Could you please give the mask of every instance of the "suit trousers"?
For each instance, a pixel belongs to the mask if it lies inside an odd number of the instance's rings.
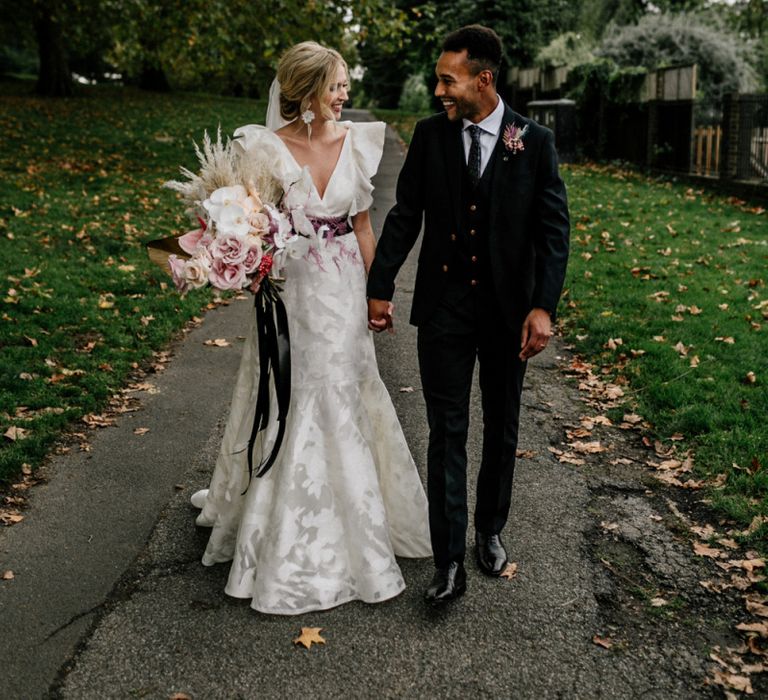
[[[475,530],[487,534],[499,534],[505,525],[509,511],[518,435],[520,400],[526,363],[519,359],[521,329],[508,328],[494,295],[467,286],[449,285],[448,291],[432,318],[418,328],[418,355],[429,426],[428,465],[428,492],[430,529],[435,565],[440,569],[452,561],[464,561],[468,516],[467,493],[467,456],[466,447],[469,425],[469,405],[475,361],[479,362],[479,379],[483,417],[483,443],[474,516]]]

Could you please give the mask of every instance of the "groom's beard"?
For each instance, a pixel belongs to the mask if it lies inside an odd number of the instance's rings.
[[[459,121],[465,118],[471,120],[479,111],[475,104],[467,100],[460,98],[453,98],[454,102],[452,108],[446,108],[445,103],[443,105],[449,120],[452,121]]]

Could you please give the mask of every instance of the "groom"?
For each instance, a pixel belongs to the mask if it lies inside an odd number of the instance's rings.
[[[418,357],[429,422],[428,471],[429,520],[436,573],[425,595],[428,602],[439,605],[463,594],[466,588],[464,561],[467,524],[466,447],[469,419],[469,401],[474,365],[477,357],[483,413],[483,445],[474,518],[477,565],[489,575],[499,576],[508,560],[500,535],[509,513],[518,434],[520,398],[527,360],[542,351],[549,341],[568,258],[569,221],[565,187],[560,177],[552,132],[514,112],[499,98],[495,87],[502,55],[502,43],[493,29],[471,24],[446,36],[436,68],[438,82],[435,92],[446,111],[418,122],[397,185],[396,203],[387,216],[368,280],[369,327],[378,332],[393,325],[389,310],[396,276],[425,223],[410,320],[418,329]]]

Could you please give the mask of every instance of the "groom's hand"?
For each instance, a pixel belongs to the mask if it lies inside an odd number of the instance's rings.
[[[392,312],[394,307],[390,301],[370,298],[368,301],[368,316],[369,320],[368,325],[369,329],[376,332],[380,332],[386,330],[393,330]]]
[[[537,308],[533,308],[529,313],[524,322],[522,330],[520,359],[526,360],[541,352],[547,345],[552,335],[552,331],[550,314],[545,309]]]

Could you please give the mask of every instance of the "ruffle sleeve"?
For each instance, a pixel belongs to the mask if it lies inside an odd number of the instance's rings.
[[[236,149],[243,153],[245,162],[254,175],[254,182],[264,178],[264,173],[268,173],[270,178],[279,184],[281,190],[286,191],[287,185],[298,177],[298,167],[292,167],[286,156],[286,150],[279,138],[273,131],[262,125],[251,124],[238,127],[233,134],[233,140]]]
[[[352,156],[356,172],[356,182],[350,208],[350,216],[369,209],[373,202],[373,186],[370,181],[377,171],[382,157],[385,139],[386,126],[384,122],[362,122],[350,124],[350,133]]]
[[[233,134],[233,139],[237,148],[244,152],[250,151],[266,142],[269,142],[274,136],[273,132],[261,125],[251,124],[238,127]]]

